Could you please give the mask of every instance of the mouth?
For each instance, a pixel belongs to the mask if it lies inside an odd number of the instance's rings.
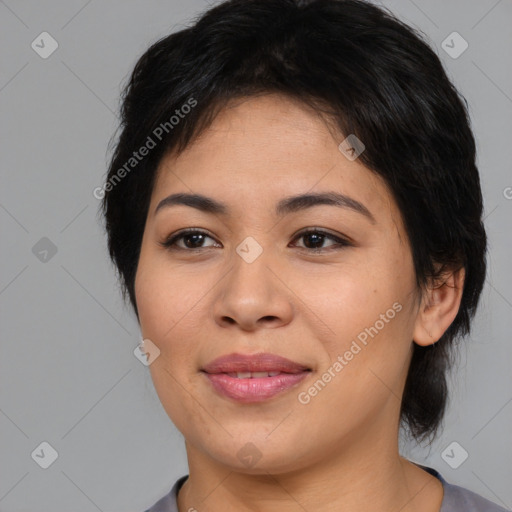
[[[223,396],[238,402],[248,403],[264,401],[295,387],[311,373],[312,369],[304,365],[276,355],[267,353],[254,354],[256,355],[231,354],[218,358],[205,366],[201,370],[213,387],[216,392]]]
[[[223,373],[233,378],[244,379],[264,378],[269,377],[274,377],[280,375],[287,374],[287,372],[275,371],[259,371],[255,372],[248,371],[244,372],[235,372]]]

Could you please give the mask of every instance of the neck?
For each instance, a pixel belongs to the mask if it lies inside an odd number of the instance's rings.
[[[372,442],[361,438],[357,443],[352,441],[337,452],[333,451],[330,457],[296,470],[283,473],[274,473],[263,469],[259,474],[248,474],[234,468],[224,466],[187,444],[187,451],[189,462],[189,477],[178,494],[178,505],[180,512],[192,509],[203,511],[247,512],[257,510],[262,512],[279,510],[283,512],[312,511],[333,511],[354,512],[371,508],[373,512],[439,512],[442,500],[442,485],[439,480],[399,455],[397,441],[390,443],[388,437],[383,436]]]

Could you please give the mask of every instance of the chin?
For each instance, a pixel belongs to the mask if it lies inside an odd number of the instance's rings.
[[[251,475],[257,475],[280,474],[287,473],[307,467],[306,457],[302,454],[297,453],[297,446],[285,446],[281,443],[277,446],[271,442],[262,440],[248,441],[246,435],[245,438],[240,440],[230,439],[229,443],[225,446],[216,445],[213,450],[206,448],[205,452],[209,453],[210,457],[218,463],[223,465],[235,472]]]

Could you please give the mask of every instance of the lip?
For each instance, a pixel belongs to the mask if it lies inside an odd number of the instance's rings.
[[[234,353],[222,356],[207,364],[201,370],[218,393],[239,402],[247,403],[264,401],[297,385],[311,372],[310,368],[280,356],[268,353],[263,353],[248,355]],[[262,377],[239,378],[230,374],[243,372],[281,372],[277,375]]]

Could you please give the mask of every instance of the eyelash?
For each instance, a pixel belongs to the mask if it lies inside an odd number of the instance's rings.
[[[353,245],[352,243],[345,239],[331,234],[320,229],[314,228],[307,228],[299,233],[294,237],[293,241],[297,240],[309,234],[315,233],[325,237],[324,240],[327,238],[336,242],[336,244],[326,248],[316,248],[310,249],[306,247],[298,247],[310,253],[324,253],[328,251],[341,249]],[[160,243],[160,245],[170,251],[177,251],[196,252],[212,248],[212,247],[184,248],[176,246],[176,242],[188,235],[197,234],[204,235],[215,240],[214,238],[205,231],[194,228],[189,228],[169,236],[167,239]]]

